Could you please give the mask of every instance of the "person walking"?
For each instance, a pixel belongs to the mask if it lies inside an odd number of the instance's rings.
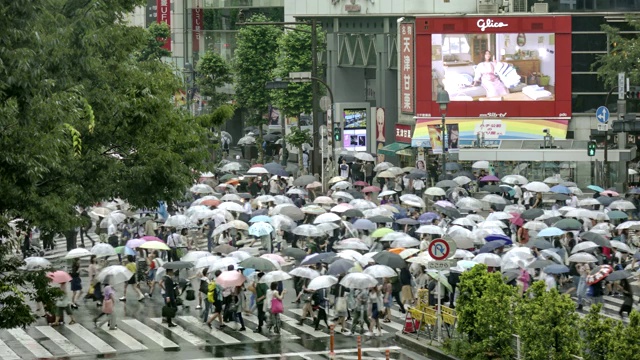
[[[112,286],[110,286],[110,281],[107,277],[103,283],[104,286],[102,303],[101,312],[98,316],[93,319],[94,325],[98,328],[103,326],[106,321],[109,325],[109,330],[117,330],[116,320],[114,312],[115,300],[116,299],[115,292]],[[107,319],[99,323],[97,322],[103,315],[107,315]]]
[[[259,272],[257,276],[258,280],[255,286],[256,290],[256,301],[258,313],[258,327],[253,331],[256,333],[260,333],[264,324],[265,318],[265,301],[267,297],[267,293],[268,289],[266,284],[260,283],[260,279],[264,276],[264,272]]]
[[[66,283],[61,283],[60,288],[63,293],[62,297],[56,301],[57,312],[55,321],[50,325],[54,326],[59,325],[64,325],[62,318],[65,312],[69,316],[71,320],[69,323],[69,325],[75,324],[76,322],[71,309],[72,302],[67,289]]]
[[[325,295],[326,289],[320,289],[315,292],[315,301],[314,308],[317,308],[318,312],[314,322],[314,327],[317,332],[321,329],[319,327],[320,321],[324,321],[328,329],[329,327],[326,311],[328,307],[328,302]]]
[[[620,281],[620,285],[623,297],[623,302],[620,308],[619,313],[620,317],[624,319],[624,315],[625,311],[628,315],[631,313],[634,298],[633,297],[633,290],[627,278]]]
[[[162,280],[162,286],[164,290],[164,301],[165,305],[163,308],[163,316],[166,317],[168,327],[174,327],[177,325],[172,322],[172,320],[177,310],[176,296],[177,298],[176,289],[176,285],[173,279],[173,269],[167,269],[165,275]]]
[[[336,313],[338,317],[337,324],[341,325],[340,333],[347,333],[349,332],[346,327],[346,319],[348,315],[348,310],[347,299],[346,295],[347,289],[343,286],[337,283],[337,292],[336,296],[335,307]]]
[[[243,319],[242,315],[242,311],[244,304],[244,295],[242,286],[237,286],[234,291],[232,297],[232,301],[231,310],[234,314],[234,319],[240,326],[239,331],[245,331],[246,329]]]
[[[382,334],[382,330],[379,319],[380,315],[379,309],[382,307],[382,296],[377,285],[369,289],[369,311],[371,318],[372,325],[373,323],[378,331],[378,335],[381,336]],[[375,335],[374,333],[371,325],[370,330]]]
[[[73,260],[72,267],[71,274],[70,274],[72,278],[71,283],[71,290],[73,293],[71,300],[70,307],[77,309],[78,307],[77,303],[76,303],[82,292],[82,282],[80,276],[80,262],[78,257]]]
[[[90,286],[87,297],[89,297],[95,301],[97,301],[97,307],[102,306],[102,299],[103,297],[101,289],[101,282],[97,281],[96,277],[101,267],[97,260],[96,256],[92,255],[90,259],[90,264],[88,267]]]
[[[371,325],[367,311],[368,309],[369,294],[367,289],[360,289],[355,293],[354,298],[354,313],[351,331],[352,334],[356,332],[357,326],[361,326],[361,336],[364,332],[364,324],[361,323],[361,321],[365,323],[369,329],[369,333],[371,333]]]
[[[391,308],[393,304],[392,287],[391,283],[389,278],[385,278],[383,282],[382,291],[384,311],[384,318],[383,322],[387,323],[391,323]]]
[[[203,320],[210,329],[213,328],[211,324],[216,318],[220,324],[219,329],[226,327],[223,321],[222,315],[223,307],[223,296],[222,294],[223,290],[220,285],[217,284],[215,280],[210,280],[208,283],[207,300],[211,309],[213,305],[213,314],[207,319],[203,316]],[[214,275],[216,279],[221,273],[221,270],[217,270]]]
[[[179,261],[178,253],[177,252],[177,248],[181,246],[181,238],[180,234],[178,234],[177,235],[175,227],[171,229],[171,233],[167,238],[167,245],[168,245],[170,249],[168,252],[168,260],[169,262],[174,261]]]
[[[133,255],[127,255],[127,263],[125,267],[134,274],[124,285],[123,297],[118,300],[126,302],[127,287],[131,284],[134,290],[138,295],[138,301],[142,301],[145,297],[141,290],[138,282],[137,281],[137,268],[135,259]]]
[[[266,301],[264,304],[265,307],[264,312],[268,311],[270,314],[269,325],[268,329],[270,332],[273,327],[275,334],[280,334],[280,328],[281,328],[279,315],[284,312],[282,299],[286,293],[286,290],[278,291],[278,282],[272,282],[270,286],[270,290],[267,292]]]

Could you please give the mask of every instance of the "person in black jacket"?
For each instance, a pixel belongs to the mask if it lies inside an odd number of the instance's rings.
[[[165,293],[165,305],[169,307],[177,310],[175,284],[172,278],[173,276],[173,269],[167,269],[166,274],[163,279],[163,286]],[[172,317],[167,317],[167,324],[169,327],[173,327],[177,326],[172,322]]]

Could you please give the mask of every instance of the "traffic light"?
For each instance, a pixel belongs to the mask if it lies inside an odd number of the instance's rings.
[[[594,140],[590,141],[589,140],[588,147],[588,156],[595,156],[596,152],[597,145],[596,141],[592,141]]]
[[[335,127],[333,132],[335,141],[341,141],[342,133],[341,134],[341,129],[339,127]]]
[[[625,99],[630,100],[640,100],[640,86],[630,86],[628,91],[625,94]]]

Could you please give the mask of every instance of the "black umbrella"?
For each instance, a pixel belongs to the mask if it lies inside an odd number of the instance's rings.
[[[371,222],[378,223],[388,223],[393,222],[393,219],[391,217],[379,215],[378,215],[368,218]]]
[[[300,265],[303,266],[315,264],[317,264],[324,261],[325,260],[336,256],[336,253],[332,252],[328,252],[324,253],[320,253],[311,255],[309,255],[302,261]]]
[[[552,195],[551,198],[558,201],[565,201],[569,199],[570,197],[568,195],[557,193]]]
[[[373,256],[373,260],[378,264],[382,265],[386,265],[394,269],[399,268],[403,268],[407,266],[405,261],[402,257],[397,254],[386,251],[383,251]]]
[[[554,226],[562,230],[580,230],[582,227],[582,225],[578,220],[574,219],[564,219],[555,223]]]
[[[526,246],[532,248],[534,247],[541,250],[546,249],[553,248],[552,244],[549,241],[539,238],[536,239],[527,243]]]
[[[354,266],[354,262],[350,260],[346,259],[338,259],[330,264],[327,271],[327,275],[331,275],[336,276],[340,275],[345,274]]]
[[[520,217],[523,219],[528,220],[532,220],[541,216],[544,215],[544,211],[540,209],[535,208],[533,209],[528,209],[521,213]]]
[[[272,162],[271,162],[264,165],[264,168],[272,174],[276,174],[281,171],[283,171],[285,170],[283,166],[278,163]]]
[[[312,175],[302,175],[294,180],[294,186],[305,186],[312,183],[316,181],[316,178]]]
[[[612,202],[620,199],[617,197],[601,196],[596,199],[601,204],[605,206],[609,206]]]
[[[395,223],[402,225],[418,225],[419,223],[419,221],[412,218],[403,218],[395,221],[397,222]]]
[[[550,226],[563,219],[560,217],[550,217],[552,218],[548,218],[543,221],[546,225]]]
[[[343,216],[347,217],[351,217],[360,218],[364,217],[364,215],[362,211],[358,209],[350,209],[344,212],[343,211]]]
[[[492,241],[488,242],[484,245],[478,250],[478,253],[489,253],[501,247],[505,246],[507,242],[504,240],[494,240],[496,241]]]
[[[503,190],[497,185],[486,185],[479,190],[481,191],[485,191],[491,193],[501,193]]]
[[[191,262],[181,261],[174,261],[172,262],[168,262],[162,265],[163,268],[168,269],[178,270],[191,268],[195,265]]]
[[[534,269],[541,269],[546,267],[547,266],[551,265],[556,264],[554,261],[542,259],[538,259],[527,265],[527,268]]]
[[[629,278],[633,276],[633,273],[630,272],[626,270],[618,270],[616,271],[615,271],[609,275],[608,275],[606,279],[611,282]]]
[[[288,247],[282,251],[282,255],[285,256],[291,257],[299,261],[303,260],[307,255],[307,253],[303,250],[299,248]]]
[[[458,210],[454,208],[450,207],[440,207],[440,212],[444,214],[448,217],[454,219],[456,219],[462,217],[462,216]]]
[[[418,179],[425,178],[427,177],[427,173],[423,170],[419,170],[415,169],[417,170],[412,170],[407,176],[408,178],[413,179]]]
[[[364,199],[364,197],[363,193],[357,190],[355,190],[349,189],[351,190],[346,190],[346,192],[352,195],[354,199]]]
[[[579,235],[582,240],[592,241],[599,246],[606,247],[611,247],[610,241],[603,236],[599,234],[592,232],[585,232]]]
[[[443,180],[436,183],[435,186],[441,188],[447,188],[458,187],[459,185],[459,184],[452,180]]]
[[[271,133],[270,133],[263,136],[263,140],[269,142],[274,142],[281,138],[281,137],[282,136],[278,135]]]

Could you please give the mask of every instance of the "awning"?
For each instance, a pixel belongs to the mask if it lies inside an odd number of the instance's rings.
[[[410,144],[394,142],[379,149],[377,151],[378,154],[391,155],[395,155],[399,151],[407,148],[410,147]]]

